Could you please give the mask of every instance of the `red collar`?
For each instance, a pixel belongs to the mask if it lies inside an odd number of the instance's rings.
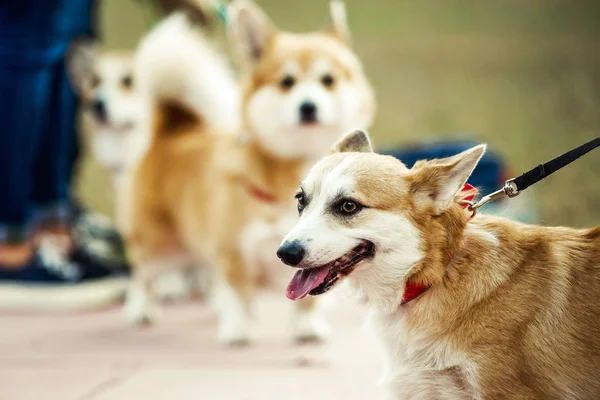
[[[417,298],[423,294],[431,288],[431,284],[426,285],[408,281],[405,287],[403,296],[401,301],[401,305],[406,304]],[[474,198],[474,194],[465,197],[463,205],[464,208],[467,208],[469,204]],[[463,186],[462,191],[467,191],[476,189],[471,185],[467,183]],[[446,268],[451,262],[455,251],[450,251],[448,255],[448,259]]]
[[[266,203],[273,204],[278,202],[277,198],[271,194],[247,180],[241,182],[249,194],[254,198],[262,202]]]

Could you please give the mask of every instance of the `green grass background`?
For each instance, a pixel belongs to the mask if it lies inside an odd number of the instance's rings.
[[[346,4],[356,49],[374,86],[379,106],[376,121],[371,131],[378,146],[393,146],[431,138],[474,137],[489,144],[508,159],[516,173],[521,173],[600,134],[600,1],[588,0],[347,0]],[[600,149],[533,187],[544,223],[586,226],[600,223]],[[102,11],[104,43],[109,49],[132,48],[148,26],[148,20],[136,1],[128,0],[105,0]],[[305,31],[325,26],[328,4],[326,0],[257,0],[279,27],[293,31]],[[106,176],[93,161],[87,159],[81,181],[82,196],[88,203],[108,213],[112,212],[110,184]]]

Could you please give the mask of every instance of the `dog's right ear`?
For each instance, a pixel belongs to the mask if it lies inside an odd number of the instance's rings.
[[[340,39],[346,43],[350,43],[351,39],[350,29],[348,27],[346,10],[344,0],[331,0],[330,2],[329,25],[327,31]]]
[[[229,4],[227,13],[230,20],[228,26],[228,33],[243,63],[248,67],[252,68],[263,55],[266,48],[276,32],[276,28],[262,10],[250,0],[232,0]]]
[[[447,158],[421,162],[416,162],[411,170],[413,173],[411,189],[417,199],[416,203],[423,207],[430,207],[434,215],[438,215],[444,212],[450,205],[476,167],[486,150],[486,145],[479,145],[465,151],[457,155]]]
[[[364,130],[357,129],[352,131],[347,134],[335,144],[332,150],[332,153],[355,152],[369,153],[374,151],[373,150],[370,139],[368,135]]]
[[[92,88],[95,73],[94,70],[94,63],[96,48],[95,42],[89,39],[79,39],[72,43],[66,55],[65,62],[68,76],[71,84],[75,92],[81,97],[85,95]]]

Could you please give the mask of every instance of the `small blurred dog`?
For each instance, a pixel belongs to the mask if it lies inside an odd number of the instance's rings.
[[[72,83],[82,105],[84,127],[90,137],[91,149],[96,161],[110,173],[117,202],[117,225],[123,230],[123,221],[127,219],[127,200],[117,200],[129,191],[126,187],[127,177],[147,147],[149,139],[147,128],[142,124],[146,121],[139,116],[142,109],[142,99],[138,92],[133,74],[134,64],[134,52],[118,51],[98,51],[96,44],[88,40],[79,40],[72,45],[66,60]],[[197,277],[193,269],[170,271],[162,275],[154,289],[160,300],[172,300],[186,298],[203,285],[197,281]]]
[[[460,191],[485,151],[485,146],[478,146],[450,158],[417,162],[410,171],[396,158],[374,154],[366,133],[357,130],[342,139],[335,148],[335,152],[318,163],[302,183],[297,195],[300,220],[287,236],[277,253],[285,263],[300,269],[289,284],[287,296],[292,299],[324,293],[345,279],[371,310],[371,323],[381,339],[387,357],[384,378],[396,399],[568,399],[579,400],[600,398],[600,326],[595,322],[600,316],[600,227],[583,230],[527,225],[499,217],[478,215],[473,218],[463,204],[470,192]]]
[[[140,122],[141,100],[136,90],[133,72],[133,54],[125,52],[97,52],[94,43],[86,40],[74,42],[68,55],[67,62],[71,78],[82,105],[85,127],[91,132],[91,146],[93,154],[100,164],[111,172],[114,183],[118,186],[123,173],[128,166],[133,164],[139,154],[135,151],[144,148],[143,144],[138,142],[142,137],[138,135]]]
[[[277,273],[275,251],[289,225],[291,198],[298,180],[311,163],[326,153],[333,143],[351,126],[367,126],[372,119],[375,107],[373,96],[359,61],[350,47],[344,5],[340,0],[332,2],[330,27],[324,31],[305,34],[293,34],[277,30],[262,11],[251,1],[233,0],[228,7],[228,32],[243,65],[242,89],[240,94],[231,73],[199,33],[193,32],[181,15],[172,15],[145,38],[138,49],[136,75],[144,96],[151,106],[147,113],[153,117],[152,141],[133,178],[129,243],[135,266],[135,281],[129,293],[126,308],[127,318],[136,323],[152,320],[153,303],[150,294],[157,272],[190,258],[213,267],[215,298],[220,313],[219,338],[225,344],[247,343],[251,335],[251,304],[257,286],[272,280]],[[327,329],[312,300],[299,305],[294,334],[297,340],[314,340],[323,337]]]

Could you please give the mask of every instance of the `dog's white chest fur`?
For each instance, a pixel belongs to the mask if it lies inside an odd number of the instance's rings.
[[[436,387],[447,388],[447,399],[454,399],[454,392],[458,398],[464,398],[462,391],[457,387],[453,387],[453,377],[444,375],[444,370],[454,367],[460,367],[465,379],[472,390],[476,392],[476,365],[463,354],[453,348],[446,339],[434,338],[421,331],[415,331],[407,332],[404,311],[399,311],[392,314],[385,314],[374,312],[370,314],[368,322],[370,327],[378,338],[383,349],[384,359],[384,371],[379,383],[385,385],[392,393],[394,398],[402,399],[423,398],[424,391],[431,391],[431,399],[437,398],[434,391]]]
[[[254,272],[258,273],[265,273],[273,279],[274,277],[279,286],[285,287],[291,276],[294,271],[282,268],[279,261],[276,256],[276,252],[285,234],[294,223],[297,217],[291,214],[278,217],[276,222],[270,223],[262,219],[256,219],[249,223],[243,230],[240,237],[240,245],[243,257],[251,268],[258,268],[263,270]]]

